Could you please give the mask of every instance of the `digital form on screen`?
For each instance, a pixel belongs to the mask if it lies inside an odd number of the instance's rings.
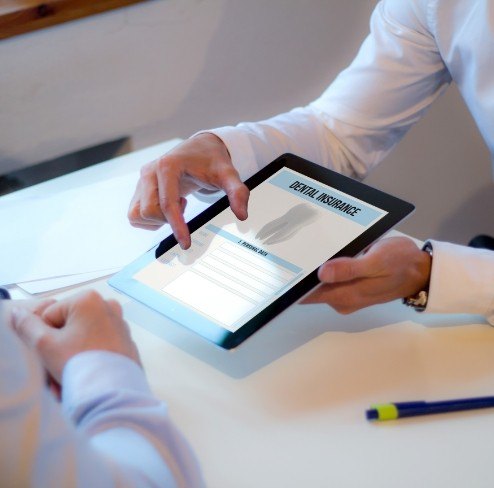
[[[388,213],[387,212],[287,168],[283,168],[253,189],[250,195],[248,220],[240,222],[228,207],[193,233],[191,249],[184,251],[177,244],[135,274],[133,278],[160,293],[170,305],[167,315],[179,322],[196,318],[207,321],[234,332],[282,294],[351,242]]]

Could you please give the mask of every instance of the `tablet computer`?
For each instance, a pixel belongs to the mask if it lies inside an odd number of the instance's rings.
[[[230,209],[227,197],[223,197],[189,222],[192,244],[188,250],[182,250],[172,235],[109,279],[110,285],[225,349],[234,348],[284,310],[318,285],[317,270],[326,260],[341,256],[355,256],[413,211],[415,206],[396,197],[291,154],[283,154],[245,182],[250,191],[247,221],[239,221]]]

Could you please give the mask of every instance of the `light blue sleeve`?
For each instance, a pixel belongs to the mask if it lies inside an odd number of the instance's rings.
[[[62,381],[62,404],[65,414],[77,426],[79,431],[88,437],[92,447],[121,468],[126,480],[132,480],[131,486],[167,486],[192,487],[202,486],[199,466],[188,444],[169,418],[166,405],[151,393],[142,369],[136,363],[121,355],[104,351],[91,351],[77,355],[69,361],[64,370]]]
[[[45,377],[35,355],[24,346],[7,324],[7,320],[0,316],[0,486],[58,487],[77,486],[105,487],[117,486],[190,487],[203,486],[198,464],[188,445],[170,421],[165,405],[151,394],[142,371],[136,364],[122,356],[101,351],[88,352],[75,357],[68,363],[63,380],[64,397],[61,406],[45,386]]]

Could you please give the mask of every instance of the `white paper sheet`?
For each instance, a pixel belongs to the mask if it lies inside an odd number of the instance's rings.
[[[110,269],[91,272],[52,278],[32,281],[23,283],[18,283],[17,286],[26,292],[33,295],[61,289],[98,279],[116,273],[120,268],[110,268]]]
[[[19,201],[3,201],[0,210],[1,245],[0,262],[0,284],[20,283],[123,267],[171,233],[170,228],[167,224],[157,231],[150,231],[134,228],[128,223],[127,214],[128,205],[138,179],[138,172],[132,172],[125,175],[75,189],[61,192],[47,198],[32,198]],[[185,219],[189,219],[208,205],[190,197]]]

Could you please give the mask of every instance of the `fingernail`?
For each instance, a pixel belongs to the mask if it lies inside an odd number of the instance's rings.
[[[327,267],[324,266],[320,268],[319,278],[323,281],[330,283],[330,282],[334,281],[334,272],[333,268],[329,266]]]
[[[188,249],[187,242],[186,240],[181,240],[180,239],[179,244],[182,250],[186,250]]]

